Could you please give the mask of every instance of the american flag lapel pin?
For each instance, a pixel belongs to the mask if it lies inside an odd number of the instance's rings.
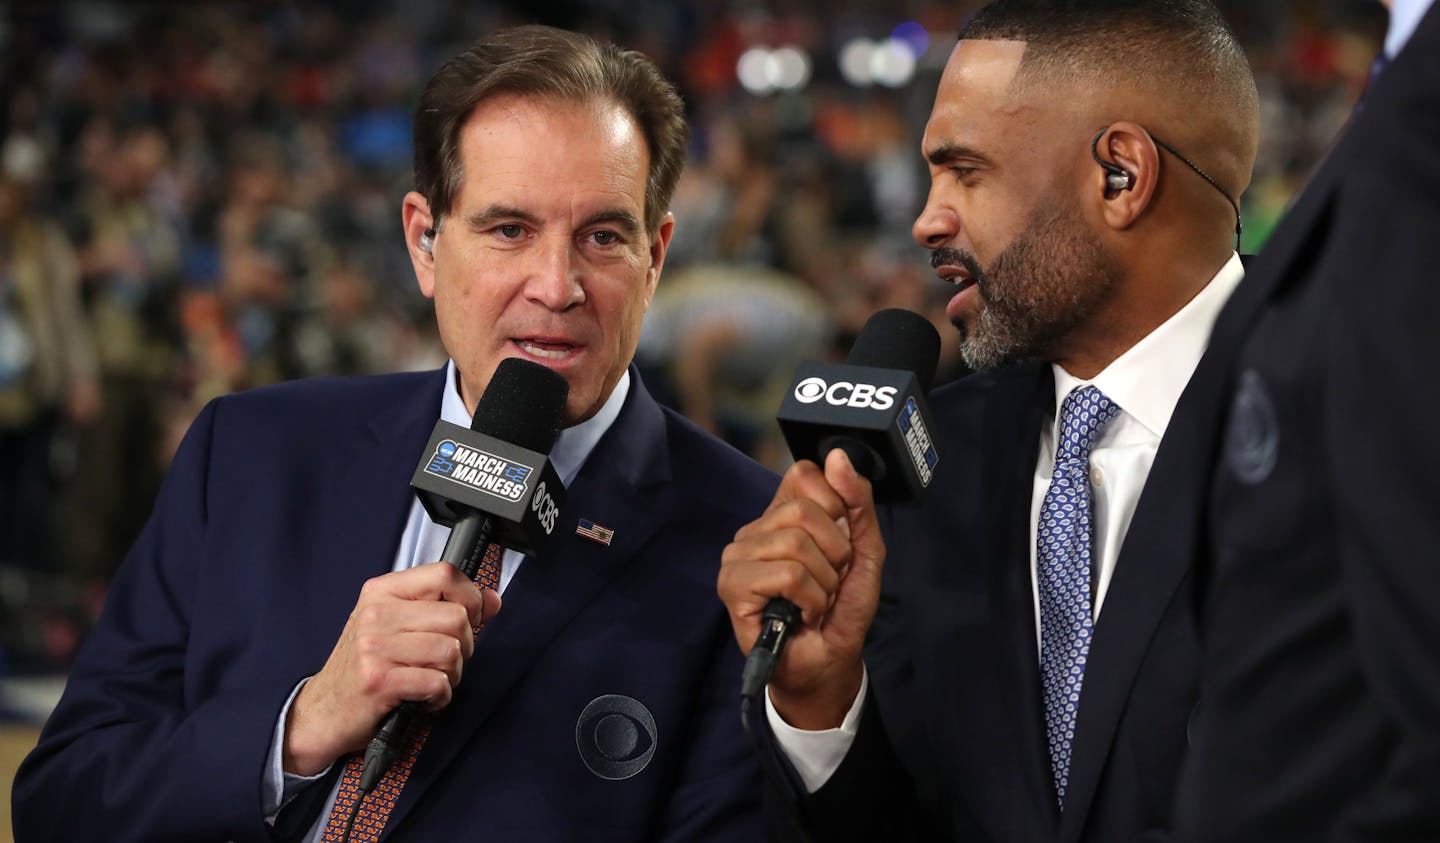
[[[614,530],[596,523],[590,519],[580,518],[576,530],[576,534],[608,547],[611,543],[614,536]]]

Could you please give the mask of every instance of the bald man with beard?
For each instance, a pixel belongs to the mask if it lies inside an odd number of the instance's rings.
[[[948,309],[976,375],[933,393],[931,433],[942,456],[935,479],[918,509],[875,508],[868,487],[840,452],[792,467],[764,516],[740,531],[725,553],[718,588],[743,651],[754,643],[765,603],[779,594],[804,613],[753,720],[772,786],[771,822],[776,835],[826,840],[1089,841],[1093,843],[1164,839],[1198,685],[1196,540],[1202,489],[1199,442],[1213,438],[1220,388],[1203,355],[1213,319],[1240,279],[1237,198],[1249,182],[1258,136],[1258,97],[1245,57],[1213,5],[1199,0],[998,0],[970,20],[944,71],[921,146],[932,176],[929,199],[912,232],[942,279],[956,288]]]

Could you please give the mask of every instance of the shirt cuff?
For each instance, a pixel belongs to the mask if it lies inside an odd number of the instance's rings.
[[[282,708],[276,724],[262,782],[262,805],[266,824],[272,826],[281,810],[306,787],[324,777],[330,769],[330,765],[313,776],[302,776],[285,773],[283,769],[283,751],[286,723],[290,707],[301,689],[308,681],[308,677],[297,684]]]
[[[795,769],[808,793],[813,793],[822,787],[839,767],[853,742],[858,727],[864,700],[868,689],[868,670],[862,670],[862,682],[856,697],[838,728],[814,731],[797,729],[784,721],[774,707],[767,691],[765,696],[767,720],[778,744]]]

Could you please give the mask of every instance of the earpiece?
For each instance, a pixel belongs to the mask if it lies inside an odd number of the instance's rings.
[[[1221,194],[1232,207],[1236,217],[1235,232],[1235,250],[1239,252],[1242,235],[1242,224],[1240,208],[1237,200],[1214,178],[1193,163],[1172,146],[1152,134],[1150,138],[1157,146],[1174,156]],[[1098,142],[1107,129],[1101,129],[1092,142],[1092,157],[1105,170],[1107,191],[1120,191],[1133,189],[1135,177],[1131,172],[1115,164],[1101,159],[1098,154]]]
[[[1106,130],[1101,130],[1092,141],[1092,157],[1106,171],[1106,189],[1112,191],[1121,191],[1133,189],[1135,176],[1129,171],[1113,163],[1101,159],[1098,153],[1098,143]]]
[[[433,254],[435,231],[433,228],[424,231],[418,241],[418,248],[422,251],[428,254]]]

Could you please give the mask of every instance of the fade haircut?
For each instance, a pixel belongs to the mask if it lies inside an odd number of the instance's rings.
[[[1230,77],[1241,75],[1254,87],[1247,60],[1234,34],[1211,0],[995,0],[976,13],[961,31],[960,40],[1012,40],[1029,42],[1021,64],[1021,74],[1100,67],[1118,61],[1143,60],[1134,70],[1143,73],[1180,64],[1191,76],[1216,70]]]
[[[596,103],[613,103],[622,107],[638,125],[649,149],[649,162],[645,198],[645,222],[650,235],[659,230],[683,166],[688,135],[683,103],[674,87],[650,60],[638,52],[599,42],[586,35],[540,25],[528,25],[504,30],[483,38],[444,63],[423,90],[414,120],[415,189],[427,199],[433,219],[438,223],[450,211],[464,177],[458,139],[463,126],[480,103],[501,95],[545,97],[586,107]]]
[[[1239,182],[1230,186],[1238,191],[1248,181],[1258,135],[1259,96],[1248,60],[1229,25],[1211,0],[995,0],[976,13],[961,31],[960,40],[1013,40],[1027,43],[1012,87],[1029,90],[1064,79],[1103,89],[1144,86],[1163,94],[1175,123],[1208,140],[1229,141],[1224,171]]]

